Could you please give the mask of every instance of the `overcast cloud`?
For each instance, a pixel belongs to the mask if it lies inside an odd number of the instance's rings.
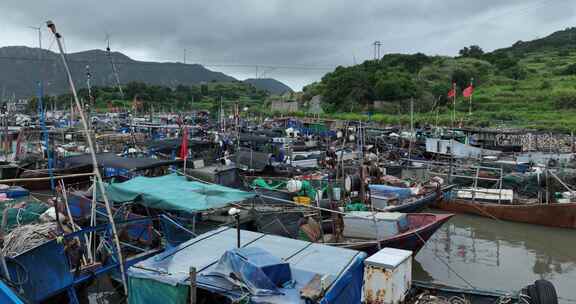
[[[37,46],[37,35],[28,26],[43,26],[43,46],[56,50],[44,25],[45,20],[53,20],[64,37],[67,51],[72,52],[105,47],[105,34],[110,33],[112,50],[122,52],[136,60],[159,61],[182,61],[185,48],[188,62],[204,64],[210,69],[224,72],[240,79],[256,76],[256,64],[264,65],[258,69],[259,76],[276,78],[297,89],[318,79],[332,67],[360,62],[373,56],[372,42],[382,40],[382,53],[400,52],[405,53],[423,52],[427,54],[455,55],[461,47],[476,43],[486,50],[506,47],[518,40],[529,40],[547,35],[557,30],[576,25],[576,0],[486,0],[478,1],[444,0],[218,0],[193,1],[104,0],[94,1],[69,0],[31,1],[1,0],[0,5],[0,46],[17,45]]]

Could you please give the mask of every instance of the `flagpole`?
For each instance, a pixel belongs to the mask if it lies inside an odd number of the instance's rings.
[[[473,96],[472,92],[469,97],[469,113],[468,113],[470,117],[472,114],[472,94]],[[470,86],[472,89],[473,85],[473,82],[474,78],[471,78],[470,82]]]
[[[452,88],[454,93],[453,96],[453,128],[455,128],[456,124],[456,94],[457,96],[456,88],[456,84],[457,83],[453,82],[453,88]]]
[[[184,137],[188,137],[188,132],[187,125],[185,125],[184,124],[182,145],[184,145],[184,141],[186,144],[186,148],[185,146],[186,152],[186,153],[184,157],[183,168],[183,172],[186,173],[187,162],[188,154],[188,138],[185,139]],[[180,149],[183,150],[183,148]]]

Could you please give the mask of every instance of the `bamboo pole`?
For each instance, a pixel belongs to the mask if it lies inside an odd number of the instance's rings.
[[[125,294],[128,295],[128,290],[126,276],[124,266],[124,259],[122,255],[120,243],[112,211],[105,190],[102,177],[99,171],[98,163],[95,155],[95,151],[93,142],[89,132],[87,121],[81,106],[67,61],[65,55],[60,38],[62,37],[56,30],[55,24],[51,21],[47,21],[47,25],[55,37],[66,73],[75,104],[79,112],[88,145],[89,145],[90,153],[92,160],[94,172],[99,189],[106,207],[107,213],[111,226],[112,234],[116,247],[122,280]]]
[[[54,179],[64,179],[78,177],[94,176],[96,174],[93,172],[89,173],[82,173],[66,175],[62,175],[50,177],[29,178],[22,178],[8,179],[0,180],[0,183],[24,182],[27,181],[42,181]]]

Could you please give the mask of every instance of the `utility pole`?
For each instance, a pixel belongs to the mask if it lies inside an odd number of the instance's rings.
[[[186,60],[187,50],[185,47],[183,50],[183,64],[186,64]]]
[[[27,27],[35,30],[38,32],[38,41],[39,49],[42,49],[42,40],[41,27],[29,26]]]
[[[376,41],[373,43],[374,49],[374,60],[376,60],[380,59],[380,49],[382,44],[381,41]]]
[[[90,66],[88,65],[87,64],[85,68],[86,70],[86,83],[88,92],[88,96],[91,108],[92,107],[94,106],[94,99],[92,93],[91,78],[92,76],[90,70]]]

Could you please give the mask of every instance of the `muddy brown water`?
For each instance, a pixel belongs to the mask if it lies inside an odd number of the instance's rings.
[[[436,232],[416,257],[413,275],[414,279],[439,283],[468,288],[473,287],[481,289],[498,290],[508,292],[517,291],[538,279],[546,279],[552,282],[556,287],[561,303],[576,303],[576,230],[572,229],[555,228],[502,221],[470,215],[462,215],[458,214]]]

